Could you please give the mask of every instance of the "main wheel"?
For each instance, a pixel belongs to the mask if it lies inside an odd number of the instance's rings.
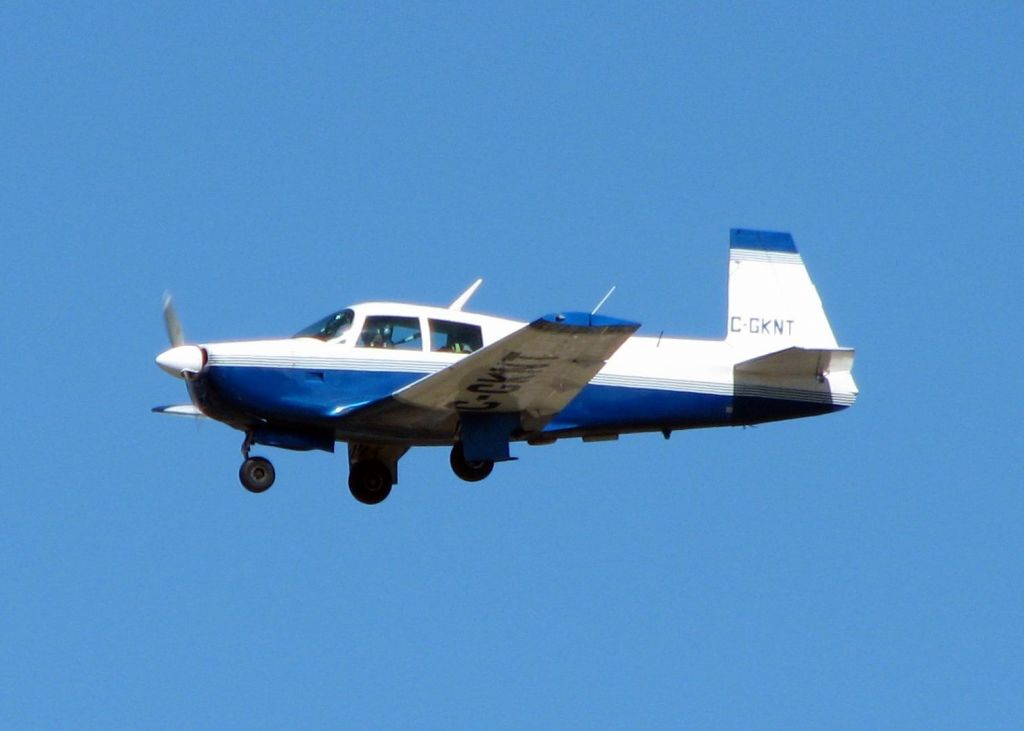
[[[485,479],[493,470],[494,462],[489,460],[477,461],[469,461],[465,459],[462,442],[457,442],[452,448],[450,456],[450,462],[453,472],[464,481],[475,482]]]
[[[388,497],[393,484],[391,474],[387,467],[382,463],[376,460],[362,460],[351,465],[348,481],[349,487],[354,498],[363,503],[371,505],[378,504]]]
[[[242,484],[249,491],[255,493],[261,493],[267,490],[273,485],[276,475],[275,470],[270,461],[262,457],[252,457],[244,461],[239,471],[239,477]]]

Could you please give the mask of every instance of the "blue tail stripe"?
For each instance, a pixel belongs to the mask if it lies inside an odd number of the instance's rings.
[[[798,253],[791,233],[785,232],[778,232],[743,229],[730,229],[730,248],[765,251],[792,253]]]

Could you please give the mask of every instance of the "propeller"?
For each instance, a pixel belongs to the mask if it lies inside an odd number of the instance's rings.
[[[156,363],[164,370],[174,376],[182,378],[189,378],[198,374],[205,366],[207,362],[207,354],[204,348],[194,345],[186,345],[182,327],[169,293],[165,293],[163,300],[163,314],[166,330],[172,347],[157,356]]]
[[[182,327],[175,308],[173,302],[172,296],[169,292],[165,292],[163,298],[163,315],[166,328],[170,343],[174,347],[184,345],[185,341]]]

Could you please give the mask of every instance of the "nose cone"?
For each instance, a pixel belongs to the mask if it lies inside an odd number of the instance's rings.
[[[202,370],[206,360],[204,351],[200,347],[193,345],[184,345],[170,348],[158,355],[155,360],[158,366],[173,376],[182,377],[187,373],[195,374]]]

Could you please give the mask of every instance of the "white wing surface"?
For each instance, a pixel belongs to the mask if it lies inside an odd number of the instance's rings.
[[[440,372],[429,376],[395,393],[393,398],[400,403],[425,409],[485,413],[519,413],[531,419],[547,419],[562,410],[596,374],[610,356],[640,327],[637,323],[581,313],[567,313],[541,318]]]
[[[515,430],[528,433],[539,429],[568,404],[597,373],[609,358],[639,327],[638,323],[585,313],[561,313],[543,317],[438,372],[397,391],[388,399],[370,404],[342,417],[348,428],[359,424],[370,434],[374,425],[387,425],[390,431],[431,432],[441,442],[450,440],[461,420],[464,426],[470,419],[500,417],[505,425],[515,415]]]

